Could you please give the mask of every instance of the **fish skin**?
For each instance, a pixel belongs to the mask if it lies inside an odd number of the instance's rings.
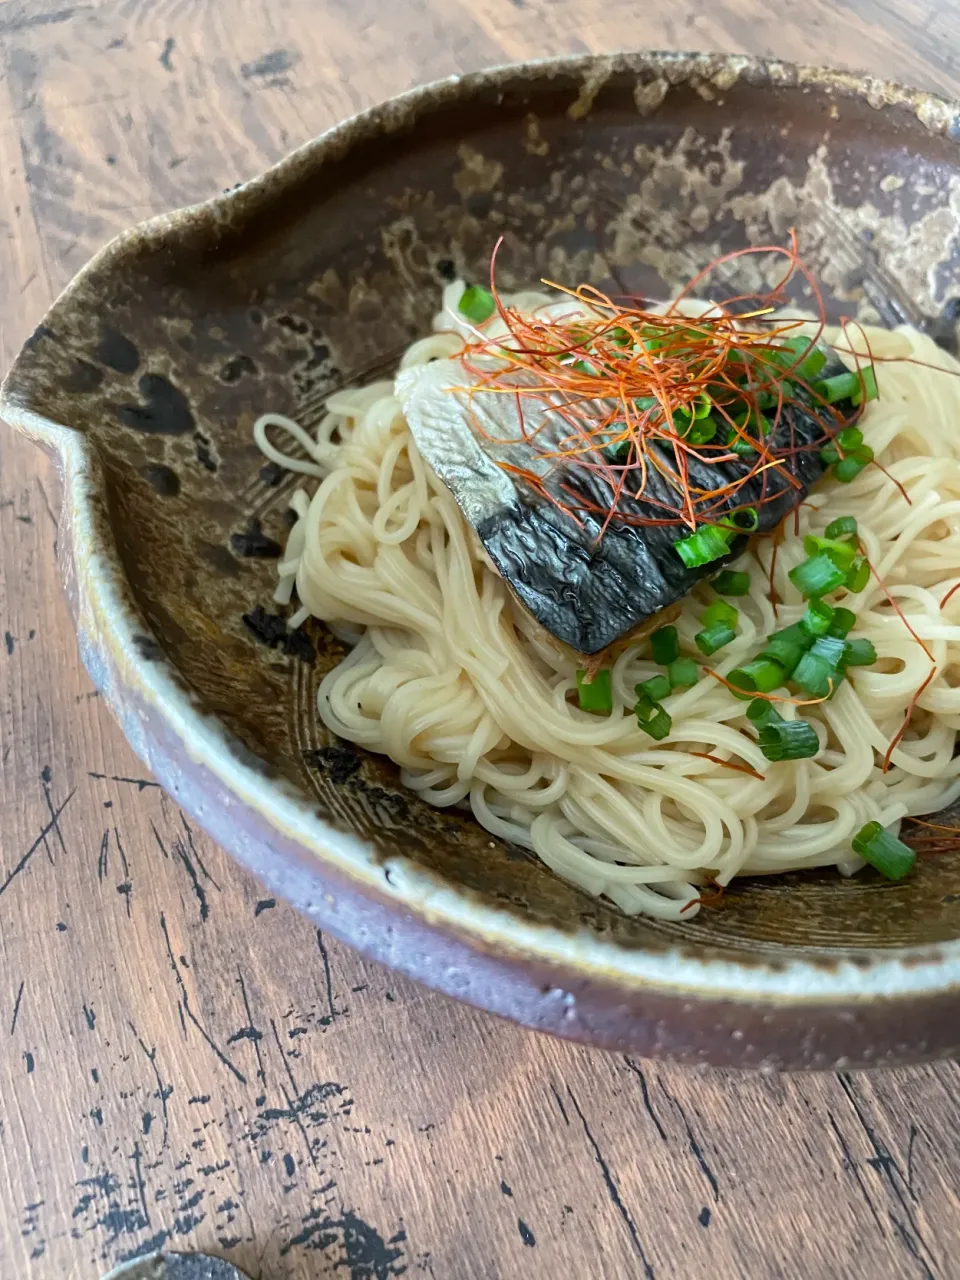
[[[696,568],[687,568],[673,546],[690,532],[685,526],[635,526],[611,522],[601,538],[602,518],[583,513],[581,525],[496,465],[501,461],[518,460],[517,448],[523,448],[523,465],[531,466],[527,447],[497,443],[496,437],[517,434],[519,418],[509,409],[514,397],[478,392],[469,400],[463,392],[472,377],[456,359],[401,372],[395,386],[420,452],[452,493],[504,580],[537,621],[558,639],[583,655],[598,654],[656,613],[686,596],[696,584],[738,557],[748,545],[746,536],[733,539],[729,555]],[[769,470],[743,484],[736,505],[757,505],[759,532],[771,532],[806,496],[825,471],[817,450],[791,458],[789,468],[800,486],[796,489],[779,471]],[[775,448],[824,440],[823,425],[796,406],[786,406],[770,442]],[[565,485],[605,511],[610,504],[608,483],[587,468],[566,467],[562,474]],[[742,463],[701,464],[690,462],[690,480],[709,490],[743,476],[749,467]],[[642,499],[622,496],[617,507],[625,514],[654,519],[663,513]],[[650,467],[644,497],[675,502],[675,494],[655,469]],[[493,441],[479,438],[464,410],[467,403]],[[549,490],[558,493],[557,472],[544,478]],[[834,358],[820,376],[845,370]],[[524,409],[527,427],[534,429],[533,411]],[[760,506],[761,498],[778,495]]]

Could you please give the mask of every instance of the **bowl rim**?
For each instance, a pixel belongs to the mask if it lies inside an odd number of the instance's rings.
[[[444,930],[473,946],[514,961],[539,963],[563,975],[672,997],[805,1006],[960,993],[960,939],[925,945],[821,955],[820,962],[770,950],[767,961],[699,958],[680,942],[656,953],[580,930],[574,933],[519,918],[401,857],[375,855],[371,846],[320,821],[304,793],[264,773],[216,717],[201,711],[165,656],[150,661],[143,655],[143,637],[152,633],[125,587],[125,575],[104,514],[105,476],[96,445],[71,425],[53,421],[31,406],[22,382],[31,362],[29,339],[0,387],[0,413],[8,423],[55,455],[62,478],[60,529],[69,528],[69,553],[61,548],[61,568],[75,612],[83,658],[143,764],[153,769],[150,735],[125,690],[132,687],[181,743],[192,760],[213,773],[228,803],[242,805],[321,864],[329,864],[362,893],[377,892],[430,928]],[[609,54],[576,54],[505,64],[420,85],[337,123],[239,187],[145,221],[113,238],[83,267],[50,307],[37,332],[67,305],[82,283],[146,244],[155,248],[194,224],[200,227],[271,199],[271,189],[346,153],[357,142],[405,127],[420,116],[465,99],[490,83],[521,77],[533,85],[561,74],[580,76],[585,87],[595,89],[616,72],[653,72],[672,82],[698,77],[728,87],[745,73],[774,88],[811,88],[910,110],[929,131],[960,138],[960,103],[873,77],[745,55],[640,51]],[[176,791],[176,779],[155,771],[168,790]]]

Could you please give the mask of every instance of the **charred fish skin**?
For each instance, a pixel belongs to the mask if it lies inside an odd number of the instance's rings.
[[[621,495],[616,507],[620,518],[603,525],[614,494],[598,470],[572,463],[545,471],[540,480],[548,496],[577,511],[577,519],[504,470],[500,462],[530,463],[530,449],[516,438],[522,433],[513,409],[514,397],[470,392],[470,377],[459,361],[450,359],[400,373],[396,388],[419,451],[453,496],[512,592],[547,631],[584,656],[597,654],[641,625],[646,619],[685,597],[696,585],[739,556],[747,545],[747,537],[732,539],[729,554],[700,567],[687,568],[674,546],[691,531],[686,526],[631,523],[663,518],[662,503],[675,507],[676,491],[656,468],[649,468],[642,498]],[[851,404],[840,402],[841,418],[828,432],[813,410],[798,403],[786,405],[767,444],[774,450],[792,451],[779,468],[768,468],[747,481],[748,462],[711,463],[688,456],[688,484],[709,492],[740,481],[735,500],[721,505],[705,498],[693,508],[702,520],[717,522],[731,505],[756,507],[759,533],[770,533],[807,495],[825,472],[817,447],[858,414]],[[669,470],[676,465],[670,445],[661,445],[661,459]],[[834,354],[823,376],[846,369]],[[532,409],[525,410],[526,426],[532,430]],[[470,421],[484,428],[481,438]]]

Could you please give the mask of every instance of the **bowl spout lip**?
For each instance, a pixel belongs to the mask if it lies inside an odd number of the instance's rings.
[[[667,87],[689,81],[729,87],[741,78],[770,87],[864,99],[879,110],[892,106],[910,111],[932,132],[960,141],[960,106],[943,98],[863,76],[738,55],[625,51],[610,55],[578,55],[498,67],[421,86],[334,126],[249,182],[204,202],[155,217],[109,241],[65,289],[22,350],[0,387],[0,416],[55,456],[62,483],[59,556],[84,660],[140,759],[176,797],[183,791],[182,767],[203,769],[216,793],[209,803],[246,811],[304,861],[327,866],[354,890],[411,915],[428,931],[443,931],[508,965],[536,964],[556,974],[558,984],[593,981],[635,995],[670,995],[680,1001],[730,1001],[749,1006],[818,1006],[960,995],[960,939],[928,946],[802,956],[769,952],[770,963],[699,957],[683,944],[658,952],[632,948],[583,929],[575,934],[526,920],[458,889],[401,856],[385,860],[366,843],[319,820],[307,796],[272,776],[198,701],[169,662],[128,589],[106,510],[105,472],[95,442],[81,431],[44,414],[42,384],[35,367],[39,344],[53,340],[81,285],[102,279],[116,264],[171,244],[219,234],[217,227],[240,227],[283,188],[375,136],[407,130],[424,114],[449,108],[497,85],[554,83],[559,78],[582,84],[583,115],[605,80],[624,73]],[[154,726],[183,745],[179,763],[158,748]],[[218,829],[218,837],[247,864],[250,858]],[[198,800],[191,806],[200,825],[212,825]]]

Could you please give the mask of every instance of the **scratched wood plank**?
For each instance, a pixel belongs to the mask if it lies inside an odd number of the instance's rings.
[[[93,1280],[117,1262],[161,1246],[219,1252],[262,1280],[371,1279],[422,1275],[436,1280],[580,1277],[958,1277],[959,1070],[949,1065],[886,1074],[784,1079],[682,1071],[551,1042],[421,991],[325,938],[237,868],[143,775],[80,668],[55,568],[54,482],[38,453],[4,433],[0,442],[0,1272],[24,1280]],[[627,0],[400,0],[387,7],[379,0],[90,0],[0,0],[0,357],[6,365],[55,293],[104,241],[130,222],[242,180],[340,117],[422,80],[522,55],[637,45],[738,50],[853,66],[960,93],[960,4],[920,0],[811,0],[795,15],[774,2],[674,3],[662,14]]]

